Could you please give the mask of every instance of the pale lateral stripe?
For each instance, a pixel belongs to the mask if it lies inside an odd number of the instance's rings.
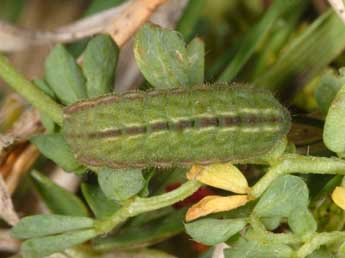
[[[130,127],[136,127],[151,126],[154,124],[159,123],[172,122],[177,123],[181,121],[189,121],[199,119],[208,118],[212,118],[216,117],[216,118],[220,119],[225,116],[228,117],[237,117],[243,114],[250,115],[258,115],[260,114],[264,116],[267,115],[275,115],[279,116],[280,112],[276,110],[272,109],[262,109],[248,108],[244,108],[240,110],[239,111],[239,112],[232,111],[218,112],[215,114],[203,114],[197,115],[190,117],[185,116],[177,117],[167,117],[165,121],[165,119],[158,119],[152,120],[148,123],[138,123],[138,122],[123,124],[124,127],[114,127],[120,129],[124,129]],[[109,128],[104,128],[101,132],[105,131],[110,130],[115,128],[113,127]]]
[[[198,129],[194,129],[196,134],[198,132],[203,133],[206,131],[218,130],[221,132],[232,132],[236,131],[245,133],[249,133],[270,132],[276,132],[282,129],[278,126],[270,126],[266,125],[268,126],[244,127],[234,126],[230,127],[222,128],[211,126],[213,127],[207,127]],[[150,138],[151,137],[159,136],[161,134],[168,132],[170,130],[164,130],[160,131],[154,132],[148,135],[144,134],[140,134],[126,137],[126,140],[134,139],[145,135]]]

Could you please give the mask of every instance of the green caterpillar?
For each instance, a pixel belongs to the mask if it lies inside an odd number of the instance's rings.
[[[160,166],[158,167],[189,165],[194,163],[203,164],[218,162],[246,160],[268,152],[288,131],[290,127],[290,116],[288,112],[268,91],[255,89],[241,85],[215,85],[142,92],[138,91],[125,93],[121,95],[109,95],[76,103],[65,108],[63,133],[77,159],[83,164],[93,167],[110,167],[115,168]]]

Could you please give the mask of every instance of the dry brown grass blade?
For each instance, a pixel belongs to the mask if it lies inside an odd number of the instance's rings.
[[[5,152],[11,150],[14,145],[25,142],[32,136],[43,132],[44,129],[40,121],[40,116],[38,110],[30,109],[23,112],[18,119],[6,133],[7,134],[0,134],[0,157],[4,156]],[[1,157],[0,162],[1,164]]]
[[[111,36],[118,45],[121,46],[126,43],[129,39],[137,30],[143,23],[145,23],[158,7],[165,3],[168,0],[138,0],[140,1],[135,1],[131,4],[117,17],[113,19],[109,26],[106,27],[105,31],[111,35]]]
[[[56,43],[60,42],[62,43],[73,42],[92,35],[100,33],[109,33],[120,47],[129,39],[144,22],[148,20],[153,13],[160,5],[164,4],[168,0],[132,0],[115,8],[102,12],[99,14],[78,21],[67,26],[61,27],[53,31],[36,31],[17,27],[4,22],[0,22],[0,51],[16,51],[25,49],[34,46]]]
[[[38,151],[27,143],[26,142],[30,137],[43,131],[43,128],[40,123],[40,118],[38,112],[35,110],[27,110],[19,118],[8,132],[9,133],[0,136],[0,173],[7,181],[9,192],[12,193],[15,189],[20,178],[31,166],[36,160],[38,156]]]
[[[5,182],[4,181],[2,176],[0,174],[0,217],[6,221],[9,224],[13,226],[14,225],[19,221],[19,218],[17,214],[14,209],[10,194],[7,187]]]
[[[9,174],[6,179],[8,190],[11,194],[14,192],[23,174],[25,174],[32,166],[38,157],[39,156],[39,152],[37,148],[34,145],[30,144],[21,154],[15,161],[12,168],[11,172]]]

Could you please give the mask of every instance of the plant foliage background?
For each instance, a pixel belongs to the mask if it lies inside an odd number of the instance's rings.
[[[0,77],[39,110],[44,131],[30,137],[30,143],[35,145],[42,155],[31,167],[29,173],[22,175],[20,183],[12,197],[17,211],[23,218],[10,229],[5,220],[0,222],[3,232],[11,230],[11,239],[22,240],[19,253],[3,252],[8,257],[42,257],[57,253],[65,257],[104,257],[108,255],[119,257],[216,257],[220,247],[225,246],[224,258],[260,257],[265,258],[312,258],[345,257],[345,182],[343,178],[345,174],[345,96],[344,73],[345,25],[325,1],[285,0],[264,1],[190,0],[174,31],[147,23],[135,34],[133,50],[136,62],[146,81],[140,85],[140,90],[190,87],[194,85],[237,82],[271,90],[275,95],[291,112],[293,124],[289,134],[268,153],[242,164],[216,164],[204,167],[158,169],[95,169],[84,166],[75,159],[61,132],[61,107],[86,99],[109,93],[114,89],[115,71],[121,50],[108,35],[98,35],[80,42],[52,47],[44,62],[44,76],[28,82],[9,63],[4,56],[0,55]],[[7,136],[22,110],[28,107],[17,100],[13,100],[8,96],[9,89],[2,88],[1,134]],[[49,176],[55,165],[77,175],[80,180],[75,194],[54,182]],[[23,0],[0,2],[0,18],[15,22],[26,4]],[[95,0],[83,3],[83,15],[90,15],[117,5],[122,1]],[[46,206],[46,212],[34,208],[40,200]],[[8,176],[3,163],[0,172],[5,180]],[[32,196],[33,191],[39,196],[39,201]],[[83,62],[77,61],[80,54]],[[9,155],[1,160],[8,161]]]

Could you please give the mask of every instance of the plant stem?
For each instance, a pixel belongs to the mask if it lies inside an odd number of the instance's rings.
[[[63,122],[63,113],[62,109],[55,101],[45,94],[34,85],[21,74],[11,65],[6,57],[0,54],[0,77],[11,87],[19,94],[23,97],[40,111],[46,114],[59,125],[62,126]]]
[[[263,240],[272,244],[276,243],[279,244],[297,244],[301,242],[301,240],[297,235],[290,233],[274,233],[267,231],[265,227],[262,223],[259,218],[257,218],[253,213],[249,218],[249,222],[253,229],[255,234],[254,233],[251,237],[250,235],[249,238],[252,237],[255,239],[260,239],[262,242]]]
[[[98,221],[96,227],[99,234],[103,234],[109,232],[118,225],[126,220],[130,217],[133,217],[139,214],[155,210],[171,205],[188,197],[194,193],[201,185],[198,181],[188,181],[178,188],[170,192],[156,196],[152,197],[146,198],[137,197],[133,199],[128,201],[122,208],[114,213],[109,219],[102,221]]]
[[[254,199],[258,198],[277,177],[284,174],[295,173],[302,173],[307,174],[311,173],[316,174],[336,174],[345,175],[345,161],[337,158],[329,158],[321,157],[305,156],[297,154],[285,154],[275,162],[265,175],[252,187],[251,196]]]
[[[148,198],[143,198],[137,197],[134,202],[130,205],[129,209],[131,216],[135,216],[141,213],[144,213],[150,211],[159,209],[173,204],[186,198],[194,193],[201,185],[201,183],[192,180],[185,183],[178,188],[170,192],[156,196]]]
[[[307,242],[303,245],[300,248],[297,252],[297,256],[298,258],[302,258],[306,257],[311,254],[315,250],[317,250],[320,246],[338,241],[344,241],[345,237],[345,232],[333,231],[335,232],[329,232],[319,233],[314,236],[311,240]]]

